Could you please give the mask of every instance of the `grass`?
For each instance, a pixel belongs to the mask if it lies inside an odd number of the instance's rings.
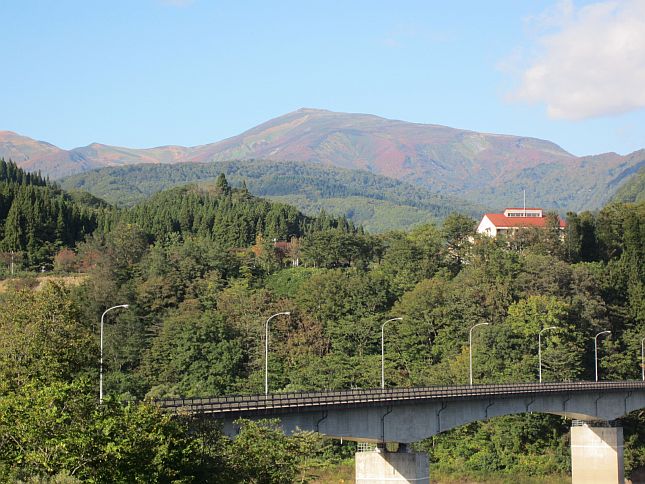
[[[571,481],[571,477],[567,475],[527,476],[514,474],[508,475],[493,474],[477,476],[462,476],[451,474],[442,474],[431,470],[430,475],[430,481],[434,484],[515,484],[519,483],[526,484],[569,484]],[[312,484],[346,484],[355,482],[355,474],[354,461],[344,463],[334,466],[327,467],[308,473],[311,479],[305,482]]]
[[[490,475],[478,477],[463,477],[439,475],[431,473],[431,482],[439,484],[528,484],[571,484],[571,476],[554,475],[538,476],[510,475],[503,476],[495,475]]]
[[[0,294],[5,293],[11,289],[23,289],[30,288],[37,290],[43,286],[47,282],[60,282],[68,286],[78,286],[87,278],[86,274],[51,275],[51,274],[43,275],[39,273],[35,273],[31,274],[20,274],[20,276],[12,278],[0,279]]]
[[[355,482],[355,472],[354,461],[350,462],[346,462],[332,467],[326,467],[323,469],[318,469],[310,473],[311,477],[308,482],[311,484],[350,484]]]

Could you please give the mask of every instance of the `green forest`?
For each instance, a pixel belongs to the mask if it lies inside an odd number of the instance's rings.
[[[645,167],[643,167],[626,181],[618,190],[612,200],[625,203],[637,203],[645,201]]]
[[[442,195],[412,184],[363,171],[347,170],[335,167],[293,162],[280,162],[265,160],[238,160],[225,162],[164,164],[145,164],[105,168],[76,175],[61,180],[62,187],[71,190],[84,190],[111,203],[125,207],[130,207],[159,191],[183,184],[214,181],[220,173],[224,174],[233,186],[245,185],[251,193],[295,206],[306,214],[315,215],[321,210],[336,214],[341,214],[371,232],[382,232],[394,229],[407,229],[434,219],[441,220],[454,211],[474,216],[483,210],[475,204],[450,196]]]
[[[64,192],[39,174],[29,173],[21,169],[13,162],[0,159],[0,252],[12,252],[26,256],[25,266],[34,269],[41,264],[50,262],[53,256],[63,247],[72,247],[96,230],[103,223],[108,223],[112,218],[107,204],[86,193],[74,197]]]
[[[272,314],[289,310],[292,316],[273,320],[269,366],[270,392],[378,387],[380,383],[380,328],[385,319],[403,317],[386,328],[385,374],[387,387],[468,384],[468,331],[475,323],[490,322],[476,333],[473,361],[475,383],[537,382],[537,334],[542,328],[557,326],[542,339],[543,381],[589,380],[594,378],[593,336],[600,331],[613,331],[599,343],[599,369],[602,380],[640,379],[640,343],[645,334],[645,203],[614,203],[595,213],[569,213],[564,234],[553,228],[521,231],[510,237],[493,239],[474,235],[476,221],[467,215],[449,214],[441,224],[423,224],[411,230],[372,234],[342,217],[304,215],[293,207],[253,197],[246,187],[233,188],[223,174],[212,183],[177,187],[157,194],[131,208],[117,209],[90,198],[69,195],[45,180],[6,163],[0,189],[0,227],[4,291],[0,295],[0,480],[31,482],[303,482],[351,458],[355,446],[306,433],[283,437],[273,421],[241,422],[241,434],[233,441],[223,437],[214,422],[187,416],[169,417],[151,403],[158,398],[263,393],[264,321]],[[569,473],[568,421],[553,415],[531,414],[496,418],[463,426],[415,445],[431,457],[431,475],[455,479],[542,478],[546,483]],[[645,465],[645,411],[624,418],[626,474]],[[98,326],[104,309],[128,303],[106,316],[104,356],[106,400],[98,406]],[[45,265],[52,275],[83,274],[80,284],[49,283],[35,287],[33,272]],[[32,236],[19,246],[11,213],[19,213]],[[20,256],[20,273],[11,278],[7,253]],[[29,190],[34,194],[31,212],[17,194]]]

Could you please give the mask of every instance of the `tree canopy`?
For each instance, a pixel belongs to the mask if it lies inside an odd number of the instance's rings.
[[[307,216],[292,207],[255,198],[243,188],[232,188],[224,175],[214,185],[173,188],[129,209],[111,211],[89,236],[68,246],[58,264],[84,273],[83,283],[74,287],[46,286],[36,291],[9,290],[0,296],[0,476],[11,480],[68,473],[78,479],[99,482],[130,475],[142,482],[286,482],[303,472],[303,455],[308,452],[330,459],[339,456],[311,435],[281,436],[274,422],[243,422],[241,437],[231,443],[203,422],[168,418],[143,401],[163,397],[203,397],[264,391],[264,323],[270,315],[288,310],[291,316],[272,319],[270,328],[269,383],[271,392],[380,386],[381,326],[388,318],[403,317],[385,326],[385,382],[388,387],[468,383],[468,335],[475,323],[488,322],[474,334],[473,374],[475,383],[534,382],[538,377],[538,333],[542,333],[542,375],[544,381],[588,380],[594,377],[593,336],[601,330],[613,332],[598,345],[601,379],[640,379],[640,342],[645,335],[645,204],[612,204],[597,213],[569,214],[566,233],[539,231],[492,238],[474,234],[475,221],[459,214],[448,216],[442,225],[426,224],[407,232],[367,233],[341,216]],[[519,475],[562,472],[568,469],[566,424],[554,416],[532,415],[477,422],[417,444],[429,452],[437,468],[449,473],[465,469],[474,476],[492,472]],[[645,465],[642,414],[625,418],[627,471]],[[103,310],[117,304],[130,304],[127,310],[111,313],[105,325],[104,357],[106,405],[97,407],[97,325]],[[57,191],[36,177],[32,189]]]

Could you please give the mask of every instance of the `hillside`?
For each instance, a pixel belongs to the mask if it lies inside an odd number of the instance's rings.
[[[522,189],[526,189],[531,203],[564,211],[599,208],[606,203],[620,186],[645,163],[645,150],[626,156],[611,153],[577,158],[550,141],[518,136],[481,133],[436,125],[404,122],[365,114],[339,113],[315,109],[301,109],[268,121],[229,139],[195,147],[165,146],[147,149],[134,149],[96,144],[67,151],[8,132],[0,132],[0,156],[10,157],[18,163],[56,178],[102,166],[117,166],[141,163],[209,162],[236,159],[261,159],[275,161],[298,161],[321,165],[363,170],[401,180],[441,193],[454,195],[497,208],[518,202]]]
[[[517,136],[481,133],[439,126],[384,119],[374,115],[339,113],[313,109],[301,109],[262,124],[239,135],[217,143],[195,148],[192,157],[197,161],[253,158],[273,160],[293,160],[363,170],[409,182],[443,194],[451,194],[478,203],[497,208],[518,203],[524,188],[532,203],[562,211],[601,208],[622,183],[640,167],[645,165],[645,150],[624,157],[614,153],[579,158],[570,154],[555,144],[544,140]]]
[[[612,201],[624,203],[637,203],[645,201],[645,168],[642,168],[623,185],[620,188],[615,194]]]
[[[252,196],[245,189],[232,189],[224,177],[220,175],[215,182],[200,186],[192,184],[177,187],[157,193],[149,199],[123,212],[121,216],[121,221],[132,223],[156,240],[162,240],[169,234],[174,232],[183,236],[192,235],[209,238],[227,248],[246,247],[252,245],[258,236],[263,236],[268,239],[287,240],[291,237],[301,237],[306,233],[331,228],[337,228],[347,232],[353,232],[357,229],[344,218],[319,217],[315,218],[307,217],[292,206],[272,202]]]
[[[210,160],[257,158],[276,160],[294,160],[333,165],[351,169],[361,169],[443,190],[459,190],[493,180],[508,169],[532,166],[539,162],[575,158],[551,142],[536,139],[513,136],[485,134],[436,125],[421,124],[385,119],[374,115],[341,113],[314,109],[301,109],[268,121],[239,135],[217,143],[196,148],[196,156]]]
[[[53,178],[58,178],[71,174],[85,171],[106,165],[98,160],[88,160],[77,156],[71,151],[66,151],[46,142],[34,140],[10,131],[0,131],[0,158],[12,161],[26,171],[35,172],[39,171]]]
[[[15,261],[18,268],[32,270],[51,269],[55,257],[64,248],[73,248],[92,234],[104,236],[118,225],[124,230],[139,233],[138,241],[132,248],[156,240],[164,240],[171,232],[183,236],[205,237],[211,242],[217,242],[221,247],[234,248],[246,247],[256,243],[259,237],[282,240],[331,229],[346,233],[364,232],[362,228],[357,226],[343,216],[334,216],[323,213],[316,217],[307,216],[291,205],[255,197],[244,187],[232,188],[223,174],[199,184],[188,184],[159,191],[133,206],[120,210],[84,191],[75,190],[67,191],[38,174],[25,171],[12,162],[6,162],[0,158],[0,276],[6,272],[9,261]],[[70,266],[77,263],[76,257],[69,250]],[[91,266],[94,261],[85,261]]]
[[[62,186],[69,190],[76,189],[85,190],[101,198],[121,206],[131,206],[161,190],[186,183],[212,180],[223,172],[233,185],[241,185],[243,181],[251,193],[295,206],[306,213],[313,215],[322,210],[332,213],[343,215],[372,232],[406,228],[436,219],[442,219],[454,210],[477,217],[482,212],[482,208],[451,196],[442,196],[411,184],[361,171],[356,171],[291,162],[241,161],[207,163],[190,163],[171,165],[155,165],[147,164],[124,167],[109,167],[72,176],[61,180]]]
[[[33,268],[49,264],[54,254],[64,247],[72,247],[110,219],[111,210],[106,203],[91,196],[79,196],[68,194],[39,175],[27,172],[17,166],[12,162],[6,162],[0,157],[0,253],[5,260],[7,252],[18,252],[20,259],[25,259],[24,265]]]

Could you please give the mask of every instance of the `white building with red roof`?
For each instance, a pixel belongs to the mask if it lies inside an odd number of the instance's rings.
[[[502,234],[512,233],[522,228],[545,228],[548,220],[541,208],[506,208],[504,213],[485,213],[477,229],[477,233],[485,234],[493,237]],[[560,231],[566,227],[566,222],[558,218]]]

